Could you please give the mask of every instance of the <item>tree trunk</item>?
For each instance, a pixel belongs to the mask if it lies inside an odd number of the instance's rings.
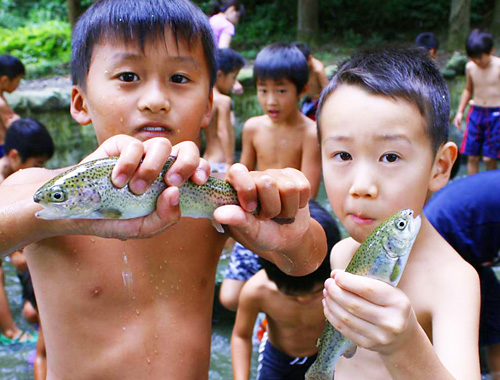
[[[68,21],[70,22],[72,29],[75,24],[77,20],[81,13],[81,11],[80,0],[67,0]]]
[[[493,15],[490,28],[490,32],[495,40],[495,44],[497,47],[500,46],[500,0],[495,0],[493,12]]]
[[[315,44],[318,38],[319,24],[318,20],[319,16],[318,11],[318,0],[298,0],[298,16],[297,35],[297,39],[308,44]]]
[[[464,51],[466,42],[470,27],[470,0],[451,0],[451,7],[449,21],[449,25],[447,45],[447,51]]]

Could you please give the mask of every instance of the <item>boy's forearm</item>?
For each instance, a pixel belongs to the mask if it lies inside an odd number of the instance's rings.
[[[471,90],[465,89],[462,94],[460,100],[457,110],[457,113],[459,113],[463,114],[466,107],[471,98],[472,95],[470,91]]]
[[[231,341],[231,354],[232,358],[233,378],[235,380],[248,380],[250,375],[251,360],[252,350],[252,343],[251,339],[244,338],[233,334]]]
[[[310,221],[310,226],[307,232],[301,238],[282,248],[271,253],[272,261],[285,273],[292,276],[304,276],[309,274],[316,270],[321,264],[327,253],[326,235],[322,227],[318,222],[311,218]]]

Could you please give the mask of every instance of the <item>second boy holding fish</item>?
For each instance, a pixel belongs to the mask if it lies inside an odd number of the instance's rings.
[[[72,68],[73,83],[71,114],[81,125],[93,124],[100,147],[87,159],[120,156],[112,175],[113,183],[120,188],[128,183],[133,193],[143,193],[157,176],[171,152],[178,158],[167,174],[168,188],[160,195],[155,212],[146,217],[127,220],[40,220],[33,215],[41,208],[31,201],[35,190],[60,171],[26,170],[8,179],[0,189],[0,252],[5,253],[29,244],[25,251],[37,294],[48,354],[48,380],[59,378],[86,379],[204,379],[208,377],[211,319],[215,273],[219,256],[228,234],[219,234],[206,219],[179,219],[179,185],[189,178],[199,185],[207,180],[208,164],[200,158],[195,142],[199,139],[200,126],[209,123],[212,102],[211,89],[215,78],[214,49],[210,28],[204,15],[188,1],[152,0],[104,0],[96,3],[81,17],[74,31]],[[321,226],[310,219],[307,205],[309,186],[305,177],[296,170],[249,172],[241,165],[234,165],[226,176],[236,189],[242,206],[225,206],[214,212],[215,221],[226,225],[232,236],[291,274],[302,275],[312,272],[326,255],[326,242]],[[271,217],[296,218],[293,224],[279,225]],[[123,271],[133,273],[133,282],[124,287],[122,276]],[[252,215],[259,201],[261,208],[258,218]]]
[[[397,289],[378,280],[343,272],[354,253],[374,228],[398,210],[410,208],[419,216],[430,192],[438,190],[447,183],[457,150],[456,145],[447,141],[449,108],[449,97],[446,84],[434,63],[422,49],[389,48],[384,50],[361,52],[344,64],[323,92],[319,107],[318,119],[321,144],[324,182],[332,209],[351,237],[338,243],[331,252],[333,274],[325,283],[325,314],[330,323],[341,333],[359,347],[351,359],[340,357],[335,369],[335,380],[354,379],[461,379],[465,380],[480,379],[478,352],[479,285],[476,273],[444,240],[423,215],[420,231]]]

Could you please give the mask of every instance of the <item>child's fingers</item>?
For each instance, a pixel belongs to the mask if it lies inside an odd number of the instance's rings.
[[[259,216],[264,219],[269,219],[278,215],[281,213],[281,201],[280,194],[276,178],[268,175],[257,174],[259,175],[254,175],[257,192],[260,204]]]
[[[118,187],[123,187],[132,177],[139,165],[144,154],[144,146],[139,140],[131,140],[128,144],[124,146],[119,154],[119,157],[117,163],[113,169],[111,177],[113,184]]]
[[[258,205],[257,198],[257,188],[254,179],[246,167],[241,164],[233,164],[227,172],[226,179],[235,189],[238,195],[238,199],[243,209],[248,212],[252,212],[256,210]]]
[[[155,179],[156,179],[163,168],[170,154],[171,146],[169,140],[162,138],[153,138],[143,143],[144,149],[144,153],[141,165],[137,169],[129,182],[130,190],[136,194],[142,194],[147,190]]]
[[[167,183],[172,186],[179,186],[192,176],[200,166],[200,155],[198,147],[192,142],[186,142],[182,142],[174,146],[171,154],[176,156],[176,160],[172,166],[168,171],[166,177]],[[197,180],[200,180],[200,173],[198,173]],[[206,170],[206,166],[202,165],[201,168]]]

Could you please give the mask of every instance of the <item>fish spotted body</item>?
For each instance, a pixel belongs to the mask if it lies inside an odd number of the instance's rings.
[[[345,271],[354,274],[374,278],[396,286],[401,277],[412,247],[420,228],[421,222],[420,215],[413,219],[413,211],[408,209],[400,211],[378,226],[360,246],[349,263]],[[315,361],[308,370],[305,377],[306,380],[333,380],[335,364],[342,354],[350,359],[355,353],[356,347],[354,343],[345,337],[330,324],[327,322],[319,341],[319,351]]]
[[[122,188],[118,188],[111,183],[111,173],[118,159],[114,157],[99,159],[78,165],[57,176],[42,186],[34,195],[34,201],[44,206],[44,209],[36,213],[37,218],[48,219],[61,219],[65,218],[86,219],[129,219],[148,215],[155,210],[158,197],[167,186],[163,177],[176,159],[172,155],[167,161],[162,170],[147,191],[140,195],[133,194],[127,185]],[[213,213],[216,208],[225,205],[239,205],[236,191],[229,183],[210,176],[206,183],[200,186],[189,180],[179,187],[179,201],[182,216],[211,219],[214,226],[219,232],[223,232],[222,226],[214,222]]]

